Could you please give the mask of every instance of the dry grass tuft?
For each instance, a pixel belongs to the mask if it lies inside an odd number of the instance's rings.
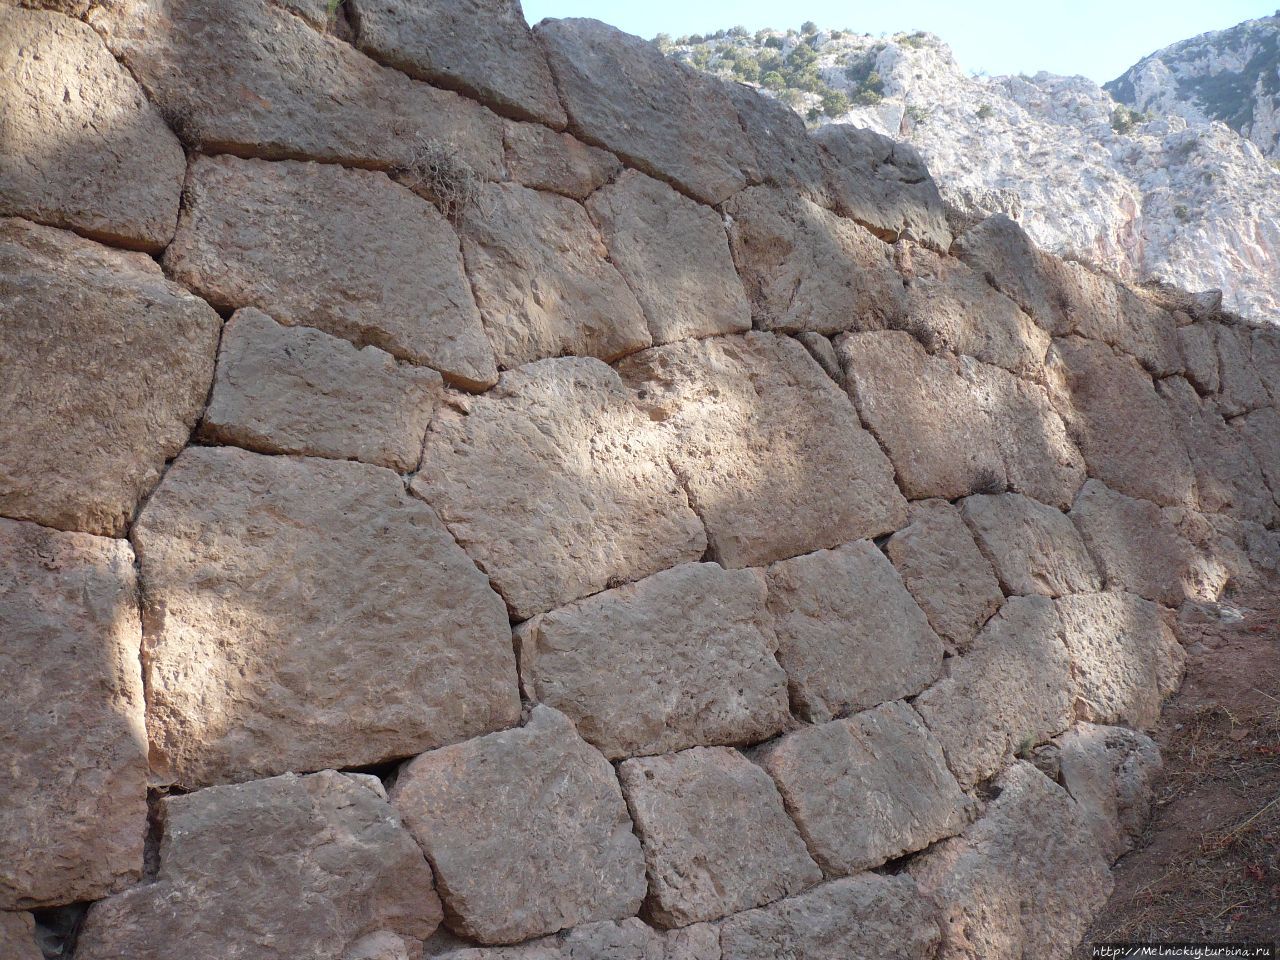
[[[459,158],[456,146],[450,142],[418,136],[415,141],[409,161],[394,171],[396,178],[417,193],[434,203],[445,217],[457,226],[467,211],[478,204],[481,180],[469,164]]]

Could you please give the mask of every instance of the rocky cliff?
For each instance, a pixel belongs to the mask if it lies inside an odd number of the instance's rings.
[[[1109,865],[1134,842],[1160,761],[1147,731],[1184,670],[1179,615],[1243,582],[1274,582],[1280,557],[1280,333],[1222,313],[1216,297],[1135,288],[1043,251],[1009,218],[953,219],[914,148],[867,130],[829,125],[813,136],[779,103],[680,66],[650,44],[588,19],[526,25],[516,1],[349,0],[334,14],[320,0],[114,0],[0,9],[0,567],[0,954],[18,959],[157,960],[177,956],[345,960],[678,960],[1066,958],[1110,890]]]

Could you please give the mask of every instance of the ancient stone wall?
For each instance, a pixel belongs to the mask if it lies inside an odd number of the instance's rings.
[[[780,104],[679,68],[646,43],[590,20],[527,24],[510,0],[201,0],[5,0],[0,9],[0,955],[65,957],[78,920],[75,960],[235,958],[526,960],[792,960],[1064,958],[1109,890],[1109,864],[1133,842],[1160,759],[1145,731],[1181,678],[1177,610],[1274,571],[1280,552],[1280,335],[1221,316],[1213,297],[1134,289],[1038,251],[1010,220],[949,224],[930,176],[910,148],[850,127],[814,137]]]

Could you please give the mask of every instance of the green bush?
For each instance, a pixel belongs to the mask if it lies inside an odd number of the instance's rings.
[[[781,50],[785,46],[784,41],[781,37],[775,36],[770,36],[765,39],[764,44],[765,47],[770,49]]]
[[[805,21],[801,27],[801,32],[807,36],[811,36],[817,33],[818,28],[815,22],[811,21]]]
[[[763,86],[769,89],[776,90],[780,90],[784,88],[785,84],[785,79],[777,70],[767,72],[762,76],[760,81]]]
[[[842,91],[829,90],[822,98],[822,111],[829,117],[837,117],[847,113],[851,105],[849,99]]]
[[[735,61],[732,68],[733,73],[735,77],[743,81],[755,83],[759,81],[761,74],[760,68],[757,62],[744,56]]]
[[[978,109],[976,113],[977,119],[984,120],[988,119],[994,115],[994,110],[990,104],[984,103]]]

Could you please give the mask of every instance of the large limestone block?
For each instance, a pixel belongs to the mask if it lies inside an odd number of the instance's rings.
[[[1059,274],[1059,262],[1037,248],[1020,226],[1004,214],[995,214],[970,229],[956,239],[950,252],[1010,298],[1048,332],[1056,337],[1070,333],[1072,323],[1065,306]]]
[[[647,919],[663,927],[678,927],[701,921],[712,920],[801,892],[821,880],[822,873],[810,857],[799,832],[788,817],[774,783],[761,769],[731,748],[699,747],[676,754],[627,760],[619,768],[619,777],[644,850],[650,890],[645,905]]]
[[[655,422],[664,453],[689,492],[691,503],[707,527],[712,556],[728,567],[755,565],[894,531],[905,523],[906,504],[893,482],[892,468],[870,434],[862,429],[850,402],[799,343],[769,334],[752,334],[681,342],[649,350],[625,360],[618,369],[644,412]]]
[[[1178,344],[1186,377],[1201,395],[1217,394],[1220,384],[1220,376],[1214,323],[1205,321],[1181,327],[1177,331]]]
[[[0,725],[0,755],[6,757],[0,781],[0,910],[61,904],[96,899],[137,881],[141,875],[146,817],[147,762],[142,679],[137,662],[141,637],[133,554],[127,542],[74,533],[55,532],[31,523],[0,520]]]
[[[1084,542],[1067,515],[1056,509],[1019,494],[1004,494],[996,496],[976,495],[959,502],[960,510],[980,549],[991,562],[1005,592],[1012,595],[1040,595],[1055,597],[1073,593],[1098,591],[1102,588],[1102,580]]]
[[[550,19],[538,24],[534,32],[545,50],[568,116],[570,130],[586,142],[607,148],[635,168],[669,183],[703,203],[718,204],[745,186],[744,166],[754,164],[754,153],[723,83],[665,57],[657,45],[592,19]]]
[[[789,678],[792,703],[804,720],[818,722],[918,693],[938,676],[942,665],[943,645],[891,564],[874,544],[866,540],[778,562],[768,568],[769,610],[773,615],[778,641],[778,657]]]
[[[203,439],[232,444],[259,451],[358,460],[405,472],[417,466],[426,429],[444,393],[441,378],[435,371],[398,362],[389,354],[371,345],[359,350],[347,342],[309,327],[283,327],[254,308],[238,311],[224,329],[212,395],[200,428]]]
[[[636,171],[627,171],[615,182],[595,193],[586,204],[604,237],[609,256],[639,300],[655,343],[716,334],[741,332],[751,328],[751,311],[732,259],[721,218],[713,210]]]
[[[610,153],[583,143],[567,133],[557,132],[539,124],[508,121],[504,125],[505,165],[511,179],[527,187],[555,192],[582,201],[606,183],[622,169],[620,161]]]
[[[37,945],[33,915],[23,912],[0,912],[0,952],[11,960],[43,960],[44,954]]]
[[[1004,598],[990,561],[982,555],[957,508],[944,500],[925,500],[910,504],[909,525],[889,538],[884,549],[907,588],[926,615],[934,631],[953,652],[962,652],[968,648],[981,628],[999,610]]]
[[[535,706],[526,725],[423,754],[401,768],[391,798],[434,867],[451,930],[484,943],[512,943],[579,924],[635,915],[645,893],[644,862],[613,767],[578,736],[568,718],[547,706]]]
[[[702,923],[670,931],[658,931],[636,917],[626,919],[583,924],[567,931],[514,946],[484,947],[462,947],[431,955],[442,960],[721,960],[719,929],[714,924]]]
[[[615,373],[597,359],[556,357],[502,375],[499,385],[483,397],[469,399],[462,412],[442,411],[428,433],[422,467],[412,483],[413,490],[430,502],[464,548],[491,580],[515,618],[523,619],[618,583],[636,580],[683,562],[701,559],[707,538],[660,449]]]
[[[307,776],[286,775],[244,784],[220,786],[160,800],[159,872],[154,881],[93,905],[78,940],[77,957],[89,960],[161,960],[174,956],[175,944],[190,957],[252,957],[264,960],[386,960],[416,957],[442,917],[429,863],[374,779],[326,771]],[[379,943],[387,952],[370,952]]]
[[[909,705],[894,701],[846,719],[799,730],[763,746],[756,757],[776,783],[812,854],[828,875],[845,875],[878,865],[959,832],[968,820],[968,801],[946,765],[942,749]]]
[[[1075,716],[1096,723],[1118,723],[1142,729],[1152,728],[1158,720],[1163,699],[1176,691],[1181,681],[1185,660],[1184,651],[1155,603],[1127,593],[1096,593],[1061,598],[1056,602],[1063,626],[1063,636],[1071,656],[1077,689]]]
[[[0,221],[0,370],[0,410],[4,410],[4,431],[0,443],[0,514],[56,527],[109,535],[123,535],[142,497],[156,485],[166,460],[176,456],[188,439],[208,395],[221,320],[207,304],[164,279],[159,267],[146,255],[116,251],[58,230],[9,219]]]
[[[1071,337],[1056,341],[1050,354],[1055,403],[1088,466],[1090,476],[1100,479],[1113,489],[1163,505],[1190,505],[1194,498],[1194,472],[1187,453],[1148,374],[1134,361],[1097,342]]]
[[[188,786],[254,778],[282,772],[374,764],[510,725],[519,715],[516,672],[503,603],[426,505],[406,494],[399,478],[388,470],[362,464],[306,458],[268,457],[227,447],[192,447],[180,456],[134,526],[144,594],[144,666],[147,676],[152,765],[157,774]]]
[[[777,643],[766,607],[765,579],[750,569],[727,571],[715,563],[686,564],[631,584],[604,592],[526,621],[518,631],[521,679],[528,696],[566,713],[575,723],[581,735],[611,759],[681,750],[695,745],[746,744],[768,739],[789,725],[787,677],[776,660]]]
[[[0,100],[6,105],[0,121],[0,215],[13,215],[72,230],[110,244],[151,251],[162,249],[173,236],[186,162],[183,150],[133,78],[112,56],[89,26],[56,13],[4,6],[0,8]]]
[[[982,631],[967,654],[946,660],[944,677],[912,702],[943,749],[949,766],[962,786],[969,788],[995,774],[1016,755],[1066,729],[1071,724],[1074,699],[1070,660],[1061,636],[1061,624],[1052,600],[1042,597],[1013,597]]]
[[[1063,298],[1075,332],[1080,336],[1102,341],[1135,358],[1154,376],[1161,378],[1184,370],[1175,318],[1169,311],[1118,282],[1073,261],[1054,261],[1063,289]]]
[[[1225,417],[1232,417],[1270,405],[1271,399],[1257,368],[1254,366],[1250,327],[1220,324],[1215,324],[1215,336],[1219,363],[1220,385],[1217,401],[1220,410]]]
[[[357,45],[377,61],[438,86],[457,90],[485,103],[500,113],[563,127],[566,121],[545,59],[526,24],[519,0],[431,0],[422,3],[405,0],[353,0],[353,12],[359,23]]]
[[[109,0],[92,8],[87,19],[138,81],[183,141],[206,152],[280,159],[307,159],[352,166],[386,168],[409,166],[424,140],[449,144],[457,158],[485,178],[500,175],[502,146],[501,120],[483,107],[454,93],[440,90],[377,64],[346,43],[276,5],[255,0]]]
[[[538,359],[569,354],[594,356],[608,362],[653,343],[640,304],[612,262],[598,232],[582,205],[564,197],[506,183],[484,185],[479,202],[465,213],[461,233],[468,274],[500,368],[509,369]]]
[[[1238,430],[1253,453],[1276,503],[1280,505],[1280,411],[1273,407],[1265,407],[1232,420],[1232,425]]]
[[[757,329],[828,334],[851,330],[883,329],[895,325],[906,314],[906,298],[901,279],[892,266],[891,249],[857,224],[829,212],[811,200],[795,192],[759,186],[744,191],[722,205],[728,220],[731,249],[748,296]]]
[[[797,112],[777,98],[764,95],[759,89],[743,83],[729,83],[724,88],[737,111],[739,121],[755,151],[754,161],[743,166],[749,183],[767,185],[796,191],[821,206],[830,207],[832,203],[818,145],[808,134],[804,121]]]
[[[941,938],[933,904],[921,896],[914,882],[907,876],[884,876],[868,873],[854,877],[838,879],[803,894],[727,918],[721,926],[721,960],[831,960],[835,958],[876,958],[880,960],[932,960]]]
[[[1026,762],[1016,762],[993,782],[998,794],[981,817],[960,836],[946,841],[910,863],[909,872],[923,893],[939,904],[942,916],[943,943],[937,960],[1069,960],[1095,913],[1105,904],[1113,885],[1108,866],[1079,807],[1067,792]]]
[[[941,196],[923,160],[913,146],[876,132],[846,124],[828,124],[818,128],[812,136],[820,146],[820,157],[827,174],[836,208],[841,215],[858,221],[889,242],[907,238],[945,253],[952,241]]]
[[[461,386],[482,389],[496,380],[493,356],[463,271],[457,237],[444,217],[426,201],[377,172],[344,169],[330,164],[244,160],[226,156],[199,158],[193,163],[186,189],[187,199],[176,238],[164,257],[169,272],[220,308],[255,306],[281,323],[313,326],[360,345],[373,344],[403,359],[432,366]]]

